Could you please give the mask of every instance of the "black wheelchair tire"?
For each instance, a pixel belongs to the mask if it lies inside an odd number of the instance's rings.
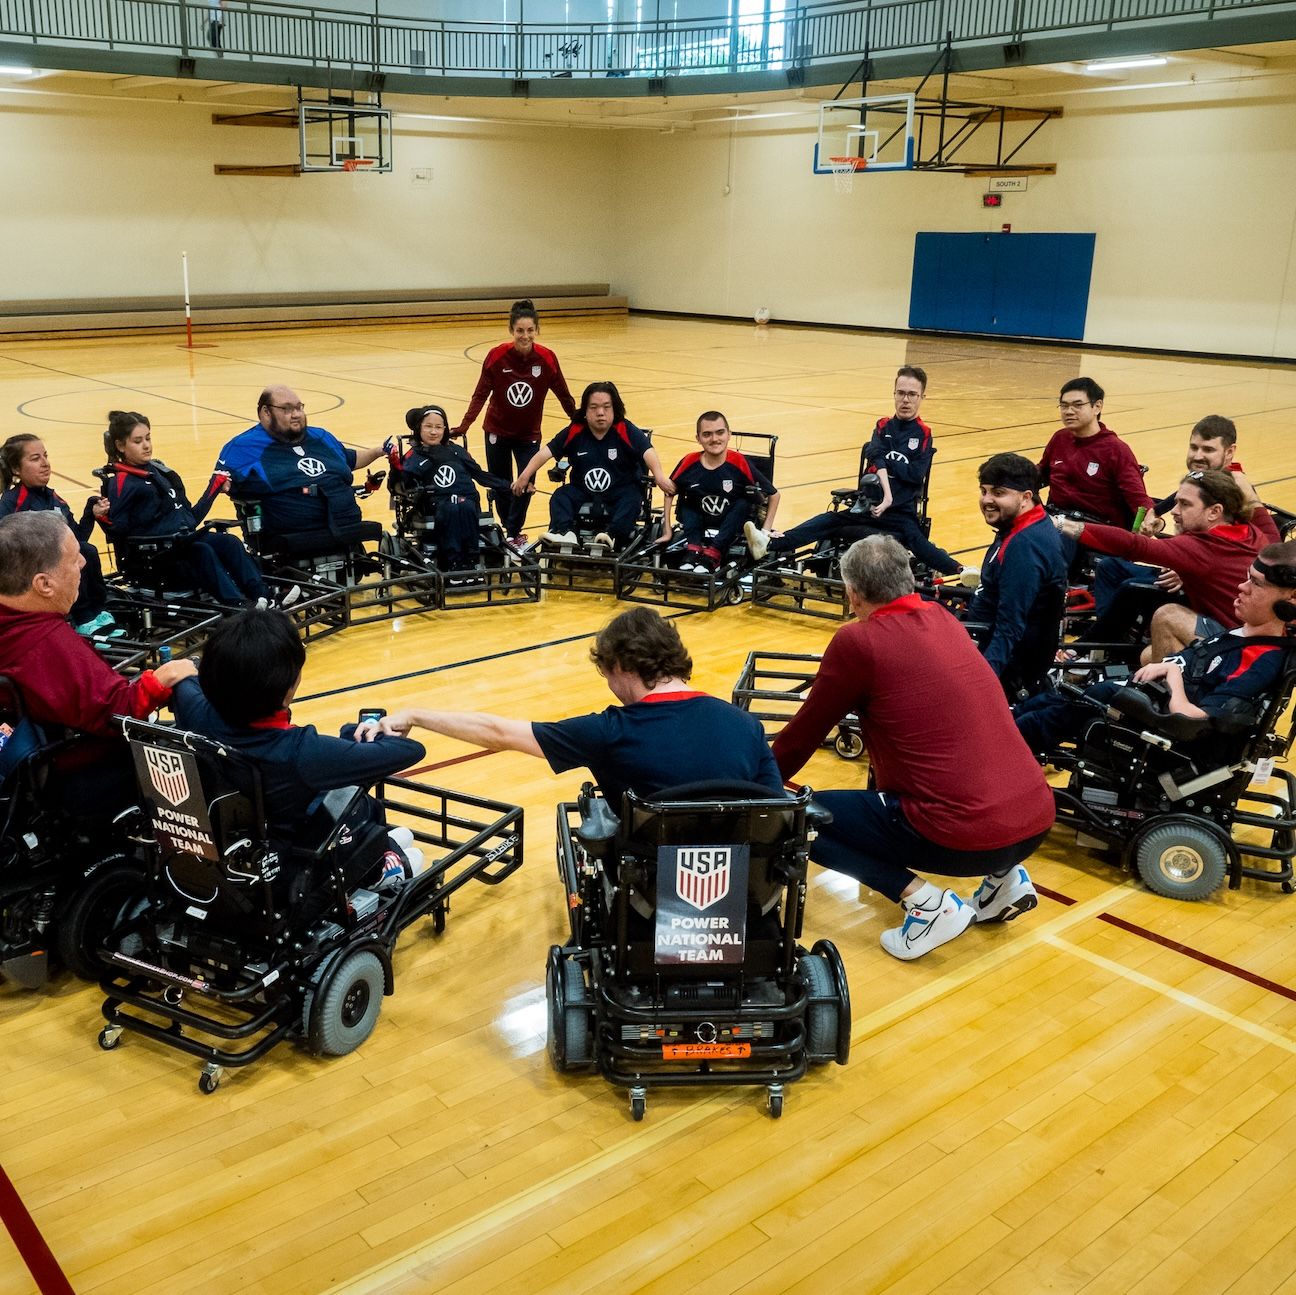
[[[96,952],[126,907],[146,886],[146,875],[140,867],[124,863],[106,864],[93,874],[73,896],[60,916],[55,935],[55,946],[60,962],[83,980],[98,981],[106,969]]]
[[[384,970],[380,959],[370,949],[357,949],[345,953],[323,992],[315,997],[310,1013],[309,1042],[312,1051],[333,1056],[346,1055],[358,1048],[371,1034],[379,1017],[385,986]]]
[[[548,1004],[547,1025],[547,1049],[554,1069],[562,1073],[588,1068],[592,1062],[591,1023],[583,971],[575,960],[567,957],[559,946],[552,946],[547,963],[546,986]]]
[[[838,1051],[838,1008],[835,1001],[810,1003],[806,1009],[805,1028],[807,1057],[811,1064],[823,1064],[836,1059]],[[835,980],[827,959],[820,954],[809,953],[801,955],[797,965],[798,974],[810,996],[835,1000],[837,996]]]
[[[1229,862],[1227,848],[1212,829],[1181,821],[1170,821],[1153,827],[1141,837],[1136,846],[1135,863],[1138,873],[1149,889],[1162,896],[1188,901],[1202,900],[1213,894],[1225,882]]]

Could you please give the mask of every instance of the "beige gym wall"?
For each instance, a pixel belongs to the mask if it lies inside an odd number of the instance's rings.
[[[1031,177],[1029,190],[991,211],[978,205],[982,183],[956,176],[905,173],[859,178],[849,196],[809,171],[815,114],[796,102],[756,105],[760,113],[800,113],[666,133],[397,119],[394,174],[274,179],[214,176],[213,162],[281,162],[295,157],[294,132],[212,126],[213,102],[182,104],[34,94],[0,93],[0,147],[9,167],[9,199],[4,203],[5,299],[36,300],[156,295],[179,291],[179,251],[189,250],[196,305],[206,293],[607,281],[639,308],[747,316],[764,304],[779,318],[892,327],[906,326],[914,233],[964,229],[1098,232],[1086,341],[1266,356],[1296,356],[1296,112],[1291,99],[1264,98],[1254,82],[1221,87],[1163,91],[1157,104],[1128,93],[1074,96],[1023,158],[1058,162],[1056,177]],[[416,111],[447,116],[480,114],[481,101],[426,100]],[[432,167],[431,185],[411,184],[414,167]]]
[[[292,178],[216,176],[212,164],[296,162],[299,144],[294,130],[213,126],[212,111],[250,112],[256,101],[242,105],[125,102],[112,98],[0,94],[0,152],[7,164],[2,297],[12,301],[180,294],[180,250],[188,250],[196,308],[204,293],[275,292],[383,287],[431,288],[606,281],[613,277],[619,235],[611,218],[611,186],[604,183],[618,142],[602,132],[414,121],[395,134],[395,172],[386,176],[315,174]],[[432,167],[431,185],[411,184],[410,170]],[[440,100],[426,112],[456,112]]]
[[[748,316],[767,305],[777,318],[906,327],[915,232],[997,230],[1007,220],[1016,232],[1097,232],[1086,338],[1088,342],[1296,358],[1296,107],[1291,99],[1263,98],[1249,85],[1218,91],[1164,91],[1158,104],[1129,93],[1077,96],[1065,102],[1065,117],[1046,125],[1020,160],[1058,162],[1057,176],[1030,178],[1027,193],[1007,195],[1000,209],[981,208],[984,181],[931,173],[880,174],[856,179],[851,194],[837,194],[833,178],[810,173],[816,115],[768,116],[733,127],[712,126],[666,135],[636,135],[622,147],[619,217],[624,234],[617,285],[635,307]],[[791,102],[755,107],[762,115],[787,113],[807,106]]]

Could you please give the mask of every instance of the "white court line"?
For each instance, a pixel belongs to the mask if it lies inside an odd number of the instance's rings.
[[[685,1109],[640,1127],[616,1146],[596,1154],[483,1211],[447,1231],[420,1242],[376,1268],[334,1288],[336,1295],[359,1295],[379,1291],[412,1274],[419,1267],[440,1262],[494,1234],[563,1192],[582,1186],[628,1160],[647,1153],[681,1133],[713,1117],[717,1108],[736,1101],[735,1089],[730,1088],[702,1098]],[[1135,890],[1132,880],[1103,892],[1089,901],[1073,905],[1048,922],[1023,930],[1018,923],[996,924],[995,931],[1007,938],[998,948],[961,964],[957,970],[872,1012],[852,1025],[852,1047],[923,1007],[963,987],[1044,942],[1067,951],[1081,952],[1055,936],[1107,909]]]
[[[1089,962],[1118,976],[1149,989],[1183,1005],[1296,1055],[1296,1040],[1262,1025],[1250,1021],[1200,998],[1150,977],[1101,955],[1049,934],[1044,937],[1046,943]]]

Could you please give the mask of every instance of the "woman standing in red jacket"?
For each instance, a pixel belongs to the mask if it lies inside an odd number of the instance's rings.
[[[508,322],[512,340],[492,348],[483,363],[480,377],[465,414],[452,436],[464,435],[488,400],[484,422],[486,464],[490,473],[512,480],[530,460],[541,441],[541,423],[545,396],[552,390],[570,420],[576,419],[577,409],[555,353],[534,341],[539,330],[538,314],[531,300],[520,300],[513,304]],[[515,495],[508,491],[492,491],[492,500],[507,535],[514,542],[526,542],[523,532],[530,494]]]

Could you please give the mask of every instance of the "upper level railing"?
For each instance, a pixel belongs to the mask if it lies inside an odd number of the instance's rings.
[[[252,0],[21,0],[0,0],[0,43],[29,43],[37,48],[70,47],[197,57],[219,55],[226,60],[389,73],[529,79],[547,77],[653,77],[769,71],[939,47],[949,32],[955,45],[1020,42],[1038,36],[1125,30],[1176,20],[1204,23],[1254,10],[1296,10],[1291,0],[888,0],[877,3],[798,5],[771,11],[763,21],[703,20],[562,25],[417,21]]]

